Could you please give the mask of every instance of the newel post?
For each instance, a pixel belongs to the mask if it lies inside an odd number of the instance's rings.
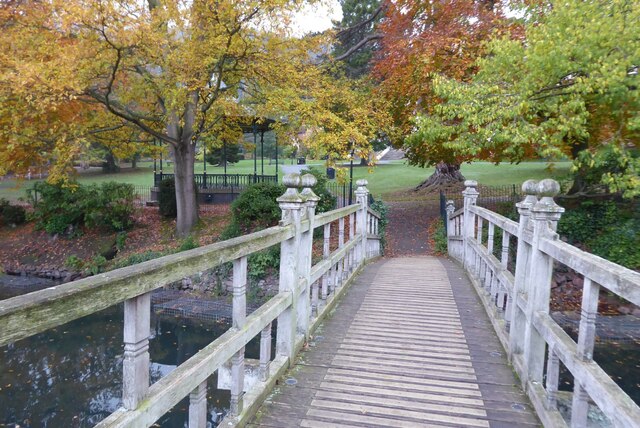
[[[520,216],[518,225],[515,276],[512,297],[513,304],[508,307],[509,312],[508,317],[511,321],[510,332],[510,344],[509,348],[511,354],[522,354],[524,347],[524,331],[526,324],[526,318],[524,313],[517,304],[518,296],[523,295],[526,291],[526,276],[528,269],[530,257],[530,248],[524,238],[525,232],[531,229],[530,219],[531,209],[538,201],[536,196],[538,183],[536,180],[527,180],[522,185],[522,190],[525,195],[524,200],[516,204]]]
[[[302,181],[299,174],[294,173],[283,176],[283,183],[287,188],[284,194],[276,199],[282,211],[281,226],[293,225],[294,236],[281,243],[279,286],[279,292],[289,292],[293,295],[292,305],[288,308],[278,317],[277,330],[276,351],[278,355],[288,357],[290,363],[293,362],[295,347],[298,318],[298,305],[297,292],[299,280],[298,263],[301,240],[301,218],[304,201],[298,191]]]
[[[451,218],[455,210],[454,200],[448,200],[446,203],[446,214],[447,212],[446,221],[446,229],[448,250],[448,254],[452,255],[452,246],[451,242],[448,238],[455,235],[455,227],[453,222]]]
[[[306,174],[301,177],[301,184],[303,188],[301,196],[305,203],[305,218],[309,223],[309,227],[307,231],[302,234],[299,262],[299,277],[303,278],[305,283],[304,290],[299,294],[298,307],[298,332],[304,334],[307,340],[309,332],[309,323],[311,315],[310,285],[310,278],[312,259],[312,251],[314,227],[315,211],[320,198],[313,192],[312,188],[317,182],[316,176],[310,174]],[[317,303],[317,286],[314,293],[316,293],[315,300]]]
[[[565,209],[556,204],[553,198],[560,192],[560,185],[554,180],[546,179],[538,183],[537,192],[540,199],[531,209],[531,214],[533,225],[533,239],[531,251],[531,264],[526,277],[528,282],[527,287],[528,291],[527,310],[527,325],[525,330],[524,359],[530,381],[542,382],[545,352],[545,341],[533,326],[533,315],[537,312],[549,313],[550,285],[553,268],[553,258],[539,250],[540,240],[554,238],[558,220]]]
[[[477,182],[473,180],[466,180],[464,183],[466,189],[462,192],[464,197],[463,230],[463,263],[468,272],[471,270],[474,263],[474,255],[469,242],[474,237],[475,227],[475,214],[470,211],[470,207],[475,205],[479,194],[477,190]]]
[[[364,179],[360,179],[356,183],[358,187],[355,192],[356,196],[356,201],[360,206],[357,212],[356,225],[357,233],[361,234],[361,241],[358,247],[356,258],[358,264],[364,263],[366,259],[367,239],[368,227],[367,229],[368,199],[369,192],[367,188],[368,181]]]

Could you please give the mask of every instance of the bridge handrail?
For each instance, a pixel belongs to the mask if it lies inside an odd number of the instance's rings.
[[[123,406],[100,423],[100,427],[150,426],[185,397],[189,396],[189,427],[206,426],[206,396],[207,378],[217,370],[220,385],[221,373],[227,373],[231,383],[221,386],[231,391],[230,412],[222,423],[241,424],[255,412],[281,374],[294,360],[296,354],[325,315],[330,312],[350,282],[369,257],[379,256],[379,248],[369,232],[372,227],[377,230],[377,222],[371,222],[367,210],[368,193],[366,180],[358,180],[357,204],[315,216],[315,208],[319,199],[311,189],[317,180],[311,175],[288,174],[283,181],[288,190],[278,200],[283,213],[280,225],[248,235],[209,245],[39,291],[0,301],[0,347],[122,302],[124,309]],[[149,385],[149,346],[152,291],[170,283],[227,262],[233,262],[233,287],[232,328],[153,385]],[[249,254],[280,244],[279,293],[247,317],[246,312],[247,265]],[[245,382],[244,347],[259,333],[260,339],[259,370],[248,371],[255,377]],[[313,232],[318,226],[324,229],[323,259],[313,266]],[[277,319],[276,354],[272,359],[271,350],[272,322]],[[337,230],[337,243],[330,241],[331,229]]]
[[[635,304],[640,304],[640,274],[560,241],[555,229],[563,210],[553,200],[560,187],[552,180],[544,180],[539,183],[529,180],[523,184],[524,200],[516,205],[520,215],[519,223],[477,205],[478,195],[476,182],[467,181],[464,196],[464,207],[456,212],[452,200],[447,203],[448,221],[448,244],[449,254],[463,264],[476,288],[504,347],[508,353],[526,391],[545,426],[568,426],[557,409],[560,361],[574,377],[574,389],[571,407],[571,427],[587,426],[589,398],[616,427],[638,426],[640,419],[640,408],[604,371],[593,359],[599,291],[601,287]],[[562,263],[583,276],[583,294],[578,340],[574,341],[549,315],[549,307],[552,270],[555,262]],[[511,237],[517,238],[517,248],[512,246]],[[496,249],[496,238],[502,238]]]

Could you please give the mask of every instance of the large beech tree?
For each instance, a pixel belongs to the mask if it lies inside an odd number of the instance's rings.
[[[460,82],[468,81],[477,71],[475,60],[483,51],[484,42],[496,33],[505,30],[508,25],[502,14],[501,3],[490,0],[399,0],[384,2],[385,17],[378,27],[378,32],[381,36],[381,47],[374,65],[373,75],[380,80],[379,92],[391,102],[391,114],[405,136],[411,134],[414,127],[413,119],[416,114],[429,114],[442,99],[433,90],[433,80],[435,75],[443,75]],[[416,138],[395,142],[399,145],[404,145],[410,163],[422,166],[436,166],[436,171],[423,185],[437,185],[464,179],[459,171],[460,163],[470,158],[451,151],[443,146],[422,144]]]
[[[531,8],[523,39],[506,36],[495,39],[489,45],[485,56],[475,64],[480,70],[468,83],[440,75],[432,81],[433,94],[441,100],[434,109],[417,117],[415,132],[410,139],[411,146],[427,153],[444,150],[456,158],[515,162],[534,157],[552,158],[573,157],[576,176],[573,191],[587,191],[587,185],[600,185],[629,197],[640,195],[640,159],[637,154],[640,137],[640,42],[636,26],[640,19],[640,3],[623,0],[592,0],[554,3],[552,8]]]
[[[375,123],[367,109],[368,101],[352,107],[351,102],[362,101],[348,85],[336,90],[341,81],[332,77],[315,59],[328,43],[324,36],[297,38],[291,36],[289,24],[292,13],[301,6],[302,0],[149,0],[145,2],[137,0],[10,0],[0,4],[0,139],[0,169],[18,171],[35,162],[55,161],[51,180],[66,180],[72,160],[99,134],[101,143],[121,141],[122,135],[136,135],[131,151],[140,151],[140,146],[157,140],[167,147],[175,162],[178,235],[188,234],[198,219],[193,168],[196,142],[203,136],[212,135],[222,138],[234,117],[245,115],[286,117],[292,125],[304,125],[319,132],[312,144],[327,144],[327,151],[346,151],[338,146],[349,140],[366,152],[370,127],[362,123]]]

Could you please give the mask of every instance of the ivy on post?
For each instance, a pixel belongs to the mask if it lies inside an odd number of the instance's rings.
[[[300,175],[296,173],[291,173],[283,176],[283,183],[287,188],[284,194],[276,199],[282,211],[280,226],[293,225],[294,231],[293,237],[281,243],[280,269],[279,280],[279,292],[289,292],[294,296],[291,307],[286,309],[278,318],[277,329],[276,351],[278,355],[288,357],[291,364],[293,362],[298,321],[298,311],[297,286],[299,277],[298,266],[298,259],[301,242],[301,219],[304,202],[298,190],[301,186],[302,182]]]
[[[553,267],[553,258],[539,250],[540,241],[545,238],[553,238],[559,220],[564,209],[556,204],[552,198],[560,192],[560,185],[553,179],[546,179],[538,183],[537,194],[540,199],[531,209],[531,214],[533,225],[533,238],[531,252],[530,267],[526,275],[528,292],[526,320],[527,324],[524,333],[524,359],[530,381],[542,383],[545,354],[545,340],[533,326],[533,314],[537,312],[549,313],[550,287],[551,278]]]
[[[475,263],[473,251],[469,247],[469,240],[474,237],[475,227],[475,215],[469,211],[470,206],[475,205],[479,194],[477,190],[477,182],[473,180],[466,180],[464,183],[465,189],[462,193],[464,197],[463,242],[463,264],[468,271]]]
[[[356,181],[357,188],[355,192],[356,196],[356,201],[360,206],[357,213],[356,223],[357,230],[361,235],[361,241],[359,246],[358,244],[357,260],[358,264],[362,263],[366,260],[367,237],[367,218],[368,198],[369,192],[367,188],[368,181],[364,179]]]
[[[525,195],[524,200],[516,204],[519,214],[518,235],[517,233],[518,240],[516,253],[517,257],[515,270],[514,287],[512,294],[513,304],[508,306],[509,313],[507,317],[511,320],[510,333],[510,344],[509,349],[512,354],[522,354],[524,347],[524,330],[526,322],[525,315],[516,303],[518,296],[526,292],[526,274],[530,253],[530,248],[523,238],[526,230],[530,228],[530,219],[531,209],[538,201],[536,196],[538,183],[536,180],[527,180],[522,185],[522,190]]]
[[[303,188],[301,196],[304,201],[306,212],[306,218],[309,223],[309,229],[302,234],[299,262],[299,277],[304,279],[305,288],[298,296],[298,332],[304,334],[307,340],[309,332],[309,323],[311,315],[310,296],[310,279],[314,225],[315,211],[320,198],[313,192],[312,188],[317,182],[316,177],[311,174],[306,174],[301,177],[301,184]],[[316,293],[315,300],[317,303],[317,286],[315,289]]]

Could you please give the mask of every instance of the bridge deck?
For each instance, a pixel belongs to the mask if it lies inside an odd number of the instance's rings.
[[[332,317],[325,321],[298,360],[263,406],[249,427],[349,427],[378,426],[401,427],[436,426],[475,427],[526,427],[540,425],[526,397],[520,389],[484,310],[462,270],[448,260],[425,256],[387,259],[368,266],[355,282]]]

